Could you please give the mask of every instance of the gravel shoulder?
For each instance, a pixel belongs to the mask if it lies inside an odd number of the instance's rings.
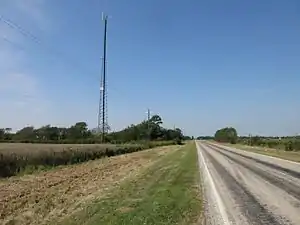
[[[299,215],[300,209],[300,164],[257,154],[237,149],[204,142],[197,142],[198,152],[205,193],[205,208],[207,224],[241,224],[245,225],[292,224],[300,224],[300,219]],[[204,170],[205,166],[208,169]]]

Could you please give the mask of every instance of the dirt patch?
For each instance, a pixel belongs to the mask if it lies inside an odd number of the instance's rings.
[[[57,169],[35,175],[27,175],[20,177],[14,177],[0,181],[0,224],[8,225],[9,224],[20,224],[24,225],[29,224],[44,224],[48,223],[54,219],[60,219],[80,209],[82,205],[94,199],[103,197],[114,187],[119,185],[123,180],[138,173],[142,169],[149,166],[158,159],[174,149],[178,149],[178,147],[168,146],[125,155],[103,159]]]
[[[133,208],[129,207],[122,207],[117,210],[121,212],[121,213],[125,213],[129,212],[133,210]]]

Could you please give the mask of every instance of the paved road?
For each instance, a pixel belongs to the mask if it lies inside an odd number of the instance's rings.
[[[231,224],[244,225],[276,225],[287,224],[300,225],[300,164],[274,158],[218,145],[212,145],[205,142],[197,142],[198,157],[205,196],[205,207],[207,224],[216,225],[227,225]]]

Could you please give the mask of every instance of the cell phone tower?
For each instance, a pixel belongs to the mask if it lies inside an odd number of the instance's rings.
[[[102,67],[101,71],[100,88],[99,111],[98,109],[98,125],[97,130],[98,128],[98,133],[101,133],[101,141],[105,143],[105,136],[108,131],[107,109],[107,81],[106,74],[107,70],[106,65],[107,61],[106,60],[107,38],[107,26],[108,16],[103,13],[102,14],[102,19],[104,22],[104,33],[103,48]]]

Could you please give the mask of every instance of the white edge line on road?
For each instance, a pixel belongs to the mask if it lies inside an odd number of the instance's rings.
[[[230,150],[234,150],[234,149],[251,155],[251,154],[259,156],[262,156],[268,158],[266,157],[271,158],[277,160],[283,161],[294,164],[299,165],[300,165],[300,163],[298,162],[296,162],[280,158],[272,156],[262,154],[249,151],[244,150],[239,148],[226,146],[221,144],[214,144],[217,145],[221,147],[224,147]]]
[[[215,184],[207,166],[200,148],[197,142],[196,140],[195,143],[197,148],[199,165],[201,160],[203,165],[209,181],[210,183],[210,185],[214,194],[218,208],[220,212],[220,214],[224,223],[224,225],[229,225],[231,224],[229,221],[224,205],[222,200],[216,188]]]

